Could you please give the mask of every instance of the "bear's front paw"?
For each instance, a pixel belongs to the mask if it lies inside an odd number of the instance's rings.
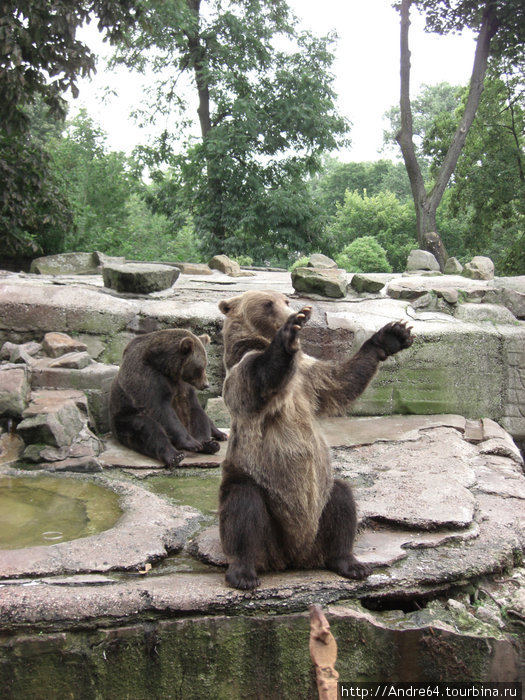
[[[298,335],[303,326],[311,316],[312,308],[311,306],[305,306],[298,312],[291,314],[281,329],[285,349],[289,352],[296,352],[299,348],[299,344]]]
[[[413,342],[414,338],[411,333],[412,329],[403,322],[391,322],[383,327],[372,336],[371,341],[381,352],[381,359],[383,360],[396,353],[411,346]]]

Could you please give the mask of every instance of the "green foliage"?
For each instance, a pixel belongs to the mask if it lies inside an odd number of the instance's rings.
[[[410,250],[417,246],[415,235],[415,214],[411,201],[402,205],[392,192],[382,192],[374,196],[347,191],[342,206],[338,206],[336,214],[327,230],[331,251],[341,251],[350,243],[359,238],[372,236],[386,252],[387,259],[393,270],[398,271],[404,270],[407,256]]]
[[[294,30],[294,20],[284,0],[211,1],[205,13],[199,14],[200,3],[159,2],[151,0],[145,4],[142,29],[131,33],[117,60],[142,71],[147,64],[160,72],[151,112],[181,110],[181,116],[172,115],[172,132],[164,134],[157,147],[142,152],[150,164],[168,160],[173,169],[168,176],[157,179],[157,204],[165,213],[170,205],[172,217],[180,217],[180,212],[191,212],[204,255],[222,252],[234,256],[247,250],[257,263],[292,260],[297,251],[309,247],[316,236],[318,211],[303,180],[318,169],[320,154],[341,145],[348,124],[336,113],[330,68],[333,60],[330,37],[320,38]],[[200,142],[187,138],[189,117],[177,96],[178,81],[192,80],[199,102]],[[173,143],[177,138],[185,144],[178,157],[173,156]]]
[[[56,173],[53,169],[46,143],[51,131],[57,133],[57,125],[65,114],[65,102],[61,94],[68,89],[77,96],[76,79],[89,74],[94,68],[94,57],[88,48],[75,38],[76,29],[94,16],[98,17],[100,30],[111,39],[115,39],[127,25],[134,21],[135,13],[131,3],[112,0],[93,0],[78,2],[71,0],[20,0],[16,2],[2,2],[0,6],[0,180],[2,184],[2,200],[0,206],[0,239],[7,255],[25,255],[60,249],[72,224],[72,214]]]
[[[253,258],[247,255],[241,254],[232,259],[235,261],[241,266],[249,267],[253,265]]]
[[[356,162],[342,163],[333,158],[329,158],[325,161],[323,169],[320,173],[310,180],[310,186],[314,197],[324,215],[332,216],[336,213],[337,204],[343,204],[346,190],[361,192],[373,196],[385,190],[393,192],[402,201],[409,199],[411,195],[409,182],[404,164],[383,160],[372,162]]]
[[[463,89],[457,86],[453,86],[445,82],[434,85],[422,85],[421,89],[411,102],[413,125],[414,145],[423,176],[426,180],[429,174],[428,169],[431,163],[431,155],[429,151],[433,145],[433,140],[430,135],[436,127],[436,122],[447,121],[448,133],[452,136],[459,120],[457,113],[458,108],[461,104]],[[397,153],[399,148],[395,137],[400,128],[400,108],[398,104],[388,110],[384,116],[390,123],[390,128],[383,132],[384,148],[391,148]]]
[[[5,255],[14,256],[19,255],[26,256],[35,255],[48,248],[59,248],[73,223],[72,214],[57,177],[50,169],[50,156],[44,145],[30,134],[18,135],[8,135],[4,130],[0,130],[0,181],[2,185],[2,195],[0,201],[0,242]]]
[[[89,48],[76,39],[76,30],[85,22],[89,22],[94,15],[99,18],[98,26],[111,40],[121,36],[125,27],[134,21],[135,15],[134,3],[129,1],[103,0],[53,0],[19,0],[15,2],[2,2],[0,6],[0,123],[7,134],[27,129],[29,122],[25,108],[40,96],[56,116],[65,116],[65,103],[61,95],[68,89],[77,97],[76,78],[88,75],[94,70],[94,57]]]
[[[387,259],[386,252],[373,236],[364,236],[354,240],[353,242],[344,247],[342,251],[336,258],[338,266],[350,272],[363,273],[367,272],[371,273],[376,272],[391,272],[392,268]]]
[[[67,197],[74,214],[75,226],[71,228],[63,243],[65,249],[72,250],[98,249],[104,252],[120,239],[124,240],[127,235],[126,218],[123,214],[126,203],[137,184],[129,174],[127,160],[122,153],[107,152],[104,144],[105,136],[85,111],[81,110],[69,126],[64,136],[53,140],[50,146],[53,154],[54,168],[61,180],[62,190]]]
[[[310,257],[311,256],[302,256],[299,258],[288,268],[290,272],[293,272],[296,268],[301,267],[306,267],[308,264]]]
[[[524,232],[525,198],[525,100],[521,83],[522,70],[516,70],[510,66],[492,65],[476,118],[469,132],[466,143],[457,165],[454,184],[445,197],[441,210],[445,221],[455,220],[457,236],[453,244],[445,242],[449,252],[459,258],[474,254],[487,255],[494,260],[498,274],[524,274],[525,267],[520,266],[519,244]],[[445,120],[436,122],[428,140],[428,154],[439,159],[444,144],[450,139],[451,126]]]

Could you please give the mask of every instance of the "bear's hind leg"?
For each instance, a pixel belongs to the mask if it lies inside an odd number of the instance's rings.
[[[162,426],[149,416],[142,414],[126,414],[114,417],[114,432],[121,443],[142,454],[155,458],[162,462],[168,467],[177,467],[184,458],[184,453],[176,449],[172,444]]]
[[[358,561],[352,552],[357,526],[357,517],[355,503],[350,486],[341,480],[335,480],[330,497],[321,516],[316,544],[320,547],[325,567],[347,578],[356,579],[363,579],[373,571],[371,567]]]
[[[277,544],[273,525],[260,487],[247,476],[232,480],[227,480],[221,485],[219,514],[221,543],[224,551],[230,561],[226,574],[226,581],[236,589],[251,590],[257,587],[260,581],[257,575],[257,568],[270,568],[271,553],[277,551]]]

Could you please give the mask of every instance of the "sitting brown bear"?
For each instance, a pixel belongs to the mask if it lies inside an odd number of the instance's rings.
[[[229,561],[226,577],[228,583],[239,589],[254,589],[259,583],[256,571],[325,567],[349,578],[363,578],[371,572],[370,567],[357,561],[352,552],[357,523],[355,504],[349,485],[340,480],[334,480],[328,447],[319,430],[315,415],[339,413],[366,388],[382,360],[413,343],[410,329],[400,322],[389,323],[367,340],[356,354],[341,363],[316,360],[300,350],[299,333],[311,314],[311,307],[305,306],[297,314],[290,311],[285,295],[275,292],[251,291],[219,303],[219,308],[226,315],[223,332],[226,375],[223,396],[233,418],[226,457],[223,463],[219,502],[220,533],[223,549]]]
[[[169,467],[177,466],[185,456],[183,450],[213,454],[221,448],[216,440],[226,440],[226,435],[217,429],[201,407],[195,389],[205,389],[208,385],[206,373],[207,356],[204,346],[211,341],[207,335],[197,337],[188,331],[180,329],[155,331],[135,338],[125,348],[120,369],[111,386],[109,407],[112,432],[121,443],[143,454],[156,458]]]

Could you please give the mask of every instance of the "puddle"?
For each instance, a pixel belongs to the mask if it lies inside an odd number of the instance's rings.
[[[210,472],[200,475],[189,475],[175,474],[147,477],[147,488],[158,495],[166,496],[171,499],[178,505],[188,505],[197,509],[206,516],[207,525],[215,518],[218,506],[218,494],[221,476],[218,469],[215,474]]]
[[[40,476],[36,477],[20,477],[0,476],[0,549],[16,549],[41,545],[50,545],[96,534],[111,528],[123,513],[119,505],[119,496],[111,490],[88,481],[75,479]]]

